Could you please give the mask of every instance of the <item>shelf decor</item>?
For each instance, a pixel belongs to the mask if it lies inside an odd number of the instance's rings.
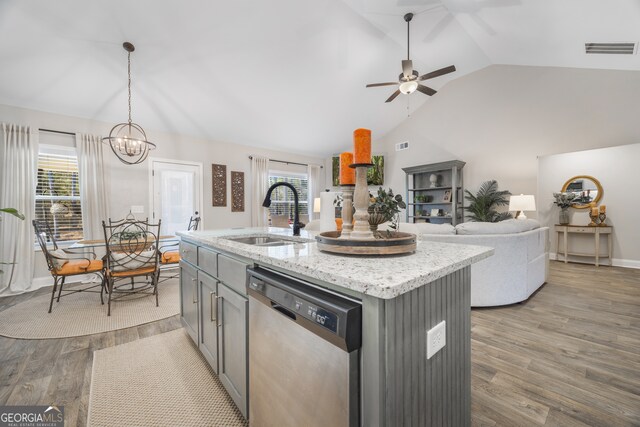
[[[605,224],[606,218],[606,207],[605,205],[601,205],[599,211],[599,218],[600,222],[599,225],[602,226],[606,226],[606,222]]]
[[[463,180],[463,169],[465,162],[457,160],[414,166],[403,168],[405,173],[406,197],[407,204],[406,217],[406,222],[428,222],[436,224],[449,223],[455,226],[464,221],[463,210],[463,197],[464,193]],[[430,215],[432,210],[444,213],[441,215]]]
[[[227,205],[227,195],[226,165],[212,164],[212,206],[217,207],[223,207]]]
[[[340,180],[339,184],[342,186],[347,185],[355,185],[355,170],[349,166],[354,163],[353,158],[353,153],[349,152],[344,152],[340,154],[340,169],[339,167],[340,174]]]

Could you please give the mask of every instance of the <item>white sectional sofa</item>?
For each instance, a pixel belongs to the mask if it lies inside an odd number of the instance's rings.
[[[497,306],[517,303],[527,299],[546,282],[548,276],[549,248],[549,231],[547,227],[543,227],[535,220],[514,220],[494,223],[467,222],[454,227],[448,224],[439,225],[426,223],[413,224],[401,223],[399,230],[416,234],[423,245],[431,241],[481,245],[495,248],[495,255],[471,266],[471,307]]]

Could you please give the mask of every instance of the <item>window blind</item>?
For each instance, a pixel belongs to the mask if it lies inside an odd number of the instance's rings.
[[[80,198],[77,157],[74,150],[61,147],[51,148],[41,147],[38,157],[37,176],[37,184],[35,200],[35,218],[47,222],[57,241],[74,241],[83,239],[82,222],[82,214]]]
[[[272,172],[269,177],[269,185],[279,182],[286,182],[294,186],[298,193],[299,199],[299,214],[308,214],[308,177],[305,175],[292,175]],[[294,219],[294,199],[293,192],[288,188],[283,186],[275,189],[272,193],[270,211],[270,215],[287,215],[290,219]]]

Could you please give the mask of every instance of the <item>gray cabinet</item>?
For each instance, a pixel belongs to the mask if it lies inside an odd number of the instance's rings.
[[[217,317],[218,309],[218,294],[218,281],[202,271],[198,271],[200,322],[200,333],[199,348],[205,358],[208,362],[215,373],[218,373],[218,334],[217,327],[218,321]]]
[[[182,261],[180,262],[181,310],[183,325],[215,373],[219,375],[221,382],[243,415],[248,417],[248,302],[246,296],[247,264],[242,261],[206,248],[182,241],[181,246]]]
[[[463,206],[464,197],[462,172],[465,162],[456,160],[452,161],[402,168],[406,175],[405,181],[407,206],[406,213],[406,222],[427,222],[439,224],[444,223],[450,223],[454,226],[464,221]]]
[[[219,360],[219,376],[222,383],[244,416],[247,417],[248,367],[248,360],[247,356],[248,344],[247,313],[248,299],[235,292],[223,283],[218,283],[218,290],[219,301],[218,322]]]
[[[180,298],[182,322],[190,336],[196,344],[199,342],[198,311],[198,293],[197,272],[196,268],[185,262],[180,261]]]

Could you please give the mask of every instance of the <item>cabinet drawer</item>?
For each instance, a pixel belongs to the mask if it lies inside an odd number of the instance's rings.
[[[198,267],[210,275],[216,277],[218,276],[217,253],[211,250],[202,247],[198,247]]]
[[[182,241],[180,244],[180,253],[181,259],[190,263],[193,265],[197,265],[197,247],[190,243]]]
[[[591,227],[585,226],[587,227],[573,227],[569,229],[570,232],[577,233],[594,233],[596,232],[596,228],[595,227]]]
[[[224,283],[232,289],[242,295],[246,295],[246,284],[247,276],[246,274],[247,264],[244,263],[222,254],[218,254],[218,278]]]

